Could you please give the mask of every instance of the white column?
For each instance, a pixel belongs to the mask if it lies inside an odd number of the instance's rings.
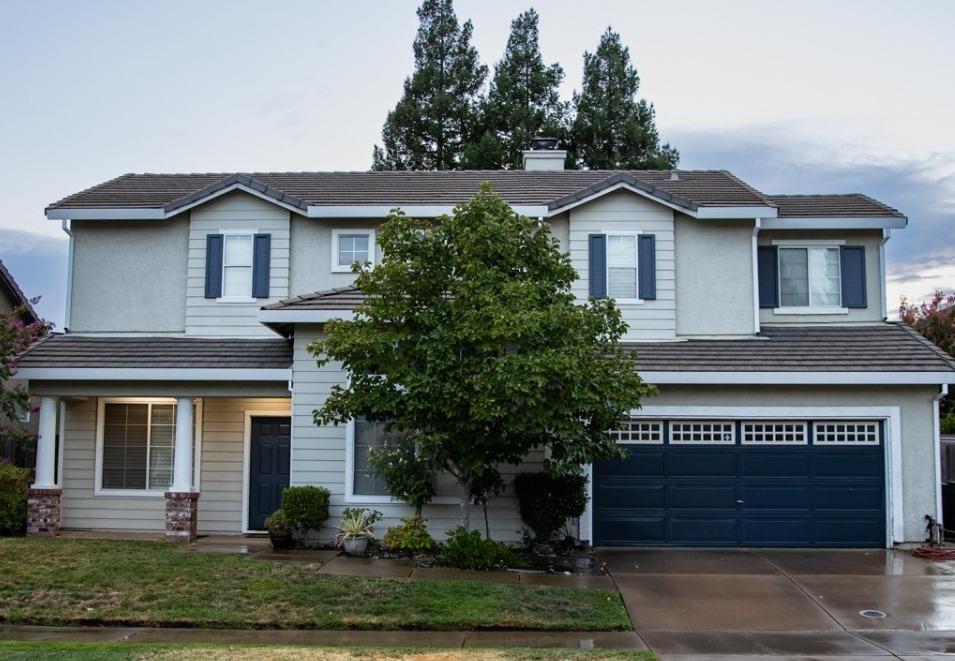
[[[191,397],[181,397],[177,399],[173,483],[169,490],[173,492],[188,492],[193,490],[193,445],[194,411],[193,401]]]
[[[36,452],[36,466],[34,488],[41,489],[49,489],[56,488],[54,476],[56,449],[56,415],[58,400],[54,397],[41,397],[40,402],[38,429],[38,438]]]

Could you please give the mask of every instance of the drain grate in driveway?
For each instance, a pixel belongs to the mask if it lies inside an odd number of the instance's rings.
[[[859,611],[859,614],[864,617],[872,619],[883,619],[887,617],[887,614],[883,611],[871,609],[867,609],[865,610]]]

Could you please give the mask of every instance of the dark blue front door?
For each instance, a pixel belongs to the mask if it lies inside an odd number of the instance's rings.
[[[660,420],[661,433],[650,443],[628,443],[629,458],[621,461],[605,461],[594,464],[594,543],[607,545],[846,547],[882,547],[886,541],[884,440],[882,422],[838,423],[834,427],[825,421],[802,421],[800,434],[778,434],[779,442],[767,435],[758,437],[767,441],[743,443],[745,421],[735,421],[729,432],[709,442],[673,442],[670,424]]]
[[[280,507],[282,491],[289,485],[290,465],[290,417],[253,417],[251,425],[250,451],[249,502],[249,517],[248,526],[250,530],[264,530],[266,518]]]

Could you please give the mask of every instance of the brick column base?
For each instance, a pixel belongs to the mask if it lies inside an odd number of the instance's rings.
[[[165,495],[166,501],[166,541],[177,541],[192,542],[197,538],[197,503],[199,496],[199,492],[176,492],[166,491]]]
[[[29,488],[27,502],[27,537],[55,537],[60,533],[61,514],[61,501],[62,489],[56,488]]]

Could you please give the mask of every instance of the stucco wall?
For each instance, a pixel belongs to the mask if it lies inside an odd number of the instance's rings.
[[[160,221],[73,221],[72,226],[74,246],[70,330],[76,332],[182,332],[184,328],[188,234],[188,222],[185,217]]]
[[[374,219],[326,219],[304,218],[296,216],[291,220],[291,262],[290,283],[291,295],[297,295],[337,287],[347,286],[353,283],[355,275],[350,272],[332,272],[332,233],[333,229],[344,230],[377,229],[383,221]]]

